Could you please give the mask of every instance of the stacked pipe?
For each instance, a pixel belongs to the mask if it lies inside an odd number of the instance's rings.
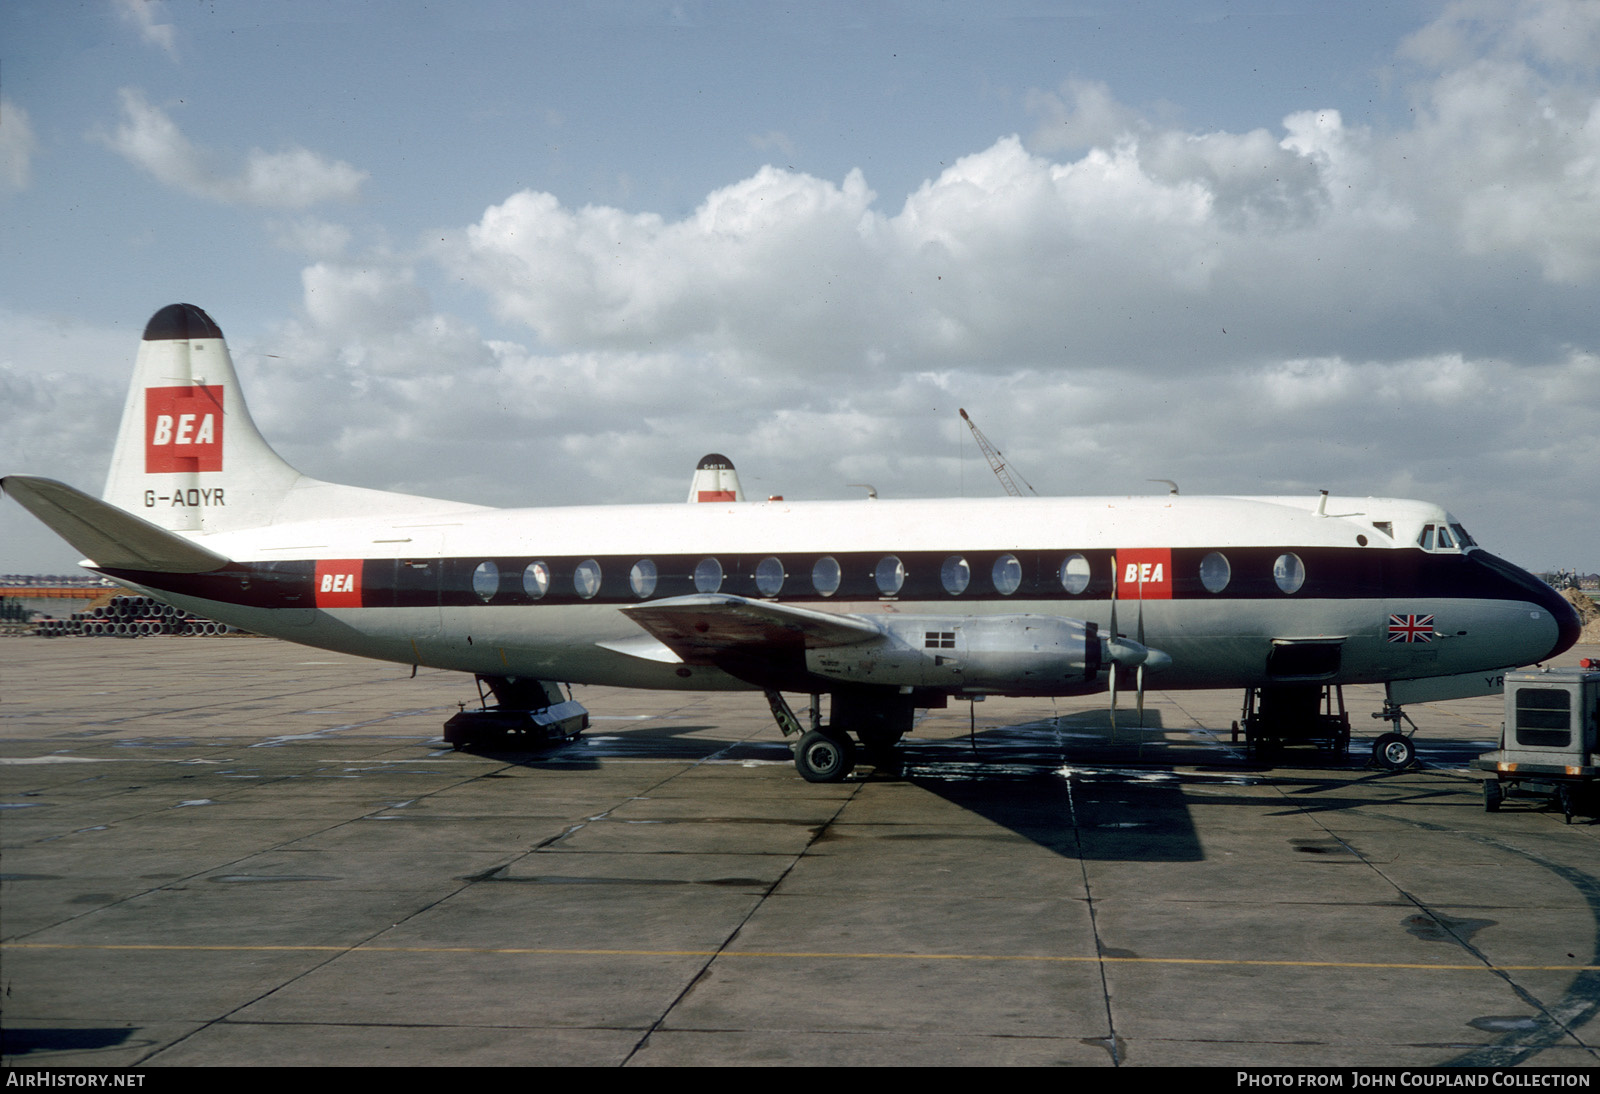
[[[34,622],[34,634],[45,637],[80,636],[140,637],[154,635],[204,636],[238,633],[238,629],[200,617],[145,596],[114,596],[106,605],[72,613],[68,620],[46,619]]]

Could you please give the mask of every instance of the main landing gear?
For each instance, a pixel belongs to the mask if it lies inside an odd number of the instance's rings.
[[[818,730],[811,730],[802,735],[794,752],[796,768],[807,781],[819,783],[841,781],[854,769],[856,748],[847,736],[830,736]]]
[[[853,771],[859,751],[851,733],[860,741],[860,751],[877,767],[892,761],[896,745],[911,727],[916,707],[911,697],[895,691],[883,694],[876,690],[861,689],[831,692],[831,719],[826,725],[822,723],[820,694],[812,694],[808,714],[809,727],[805,727],[780,693],[771,689],[765,693],[775,719],[786,737],[799,737],[794,749],[796,769],[805,780],[820,783],[842,781]]]

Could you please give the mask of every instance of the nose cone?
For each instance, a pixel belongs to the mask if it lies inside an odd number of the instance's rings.
[[[1559,594],[1555,594],[1552,612],[1556,619],[1559,629],[1559,637],[1557,643],[1542,661],[1555,657],[1569,649],[1577,643],[1581,635],[1582,621],[1575,607]]]
[[[1581,620],[1574,606],[1546,583],[1506,561],[1480,549],[1472,552],[1473,560],[1493,571],[1500,579],[1514,586],[1518,597],[1538,606],[1550,614],[1556,625],[1555,641],[1545,653],[1529,657],[1529,662],[1543,662],[1558,656],[1576,644],[1581,634]]]

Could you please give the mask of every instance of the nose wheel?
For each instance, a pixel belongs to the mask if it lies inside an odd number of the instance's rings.
[[[1396,731],[1380,735],[1373,743],[1373,759],[1379,766],[1391,770],[1402,770],[1410,766],[1415,760],[1416,752],[1414,742],[1408,737]]]
[[[1416,758],[1416,748],[1411,736],[1400,731],[1402,722],[1410,724],[1412,733],[1416,731],[1416,726],[1400,705],[1386,701],[1381,713],[1373,713],[1372,718],[1382,719],[1390,723],[1391,730],[1382,734],[1373,742],[1372,749],[1373,762],[1379,767],[1390,770],[1402,770],[1412,765]]]

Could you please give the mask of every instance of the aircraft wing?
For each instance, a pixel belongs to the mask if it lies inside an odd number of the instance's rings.
[[[231,560],[172,532],[60,482],[46,478],[12,475],[0,481],[6,492],[100,568],[181,573],[210,572],[228,564]]]
[[[695,594],[622,608],[631,619],[689,664],[706,665],[720,664],[728,654],[755,654],[800,653],[806,649],[853,645],[881,637],[884,632],[864,619],[723,594]]]

